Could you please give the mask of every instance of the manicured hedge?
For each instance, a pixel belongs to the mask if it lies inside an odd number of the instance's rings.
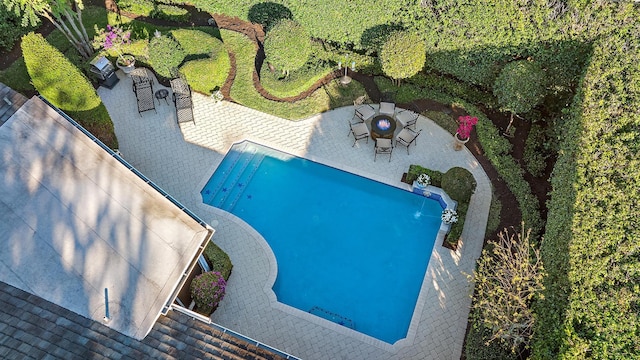
[[[587,358],[636,359],[640,357],[640,228],[637,223],[640,218],[640,119],[640,29],[638,9],[631,4],[603,3],[591,10],[602,15],[591,26],[602,34],[602,39],[596,43],[578,95],[564,118],[562,143],[552,180],[553,190],[549,204],[549,214],[542,251],[545,267],[549,275],[545,283],[545,298],[536,308],[538,323],[534,338],[533,359],[583,359]]]
[[[25,63],[33,84],[40,94],[54,105],[67,113],[108,146],[116,149],[118,145],[110,117],[92,85],[83,73],[75,66],[61,53],[47,42],[40,34],[30,33],[23,37],[21,45]]]

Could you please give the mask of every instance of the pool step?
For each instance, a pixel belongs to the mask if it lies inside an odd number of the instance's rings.
[[[235,167],[241,159],[241,158],[246,152],[247,144],[245,143],[239,145],[235,145],[223,160],[216,170],[215,175],[211,177],[201,192],[204,204],[212,204],[216,195],[222,188],[224,186],[227,179],[233,172]]]
[[[220,207],[225,210],[231,212],[240,198],[241,198],[244,193],[247,184],[250,182],[265,156],[264,154],[255,154],[252,158],[238,178],[232,191],[227,198],[228,201],[221,205]]]
[[[264,157],[264,155],[257,152],[258,149],[254,146],[245,144],[242,148],[232,150],[223,161],[212,178],[205,187],[202,192],[203,201],[208,204],[229,211],[231,211],[244,192],[244,190],[257,170]]]

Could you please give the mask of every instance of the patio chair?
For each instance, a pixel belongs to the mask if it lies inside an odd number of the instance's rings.
[[[359,122],[353,123],[349,122],[350,130],[348,136],[352,134],[354,137],[354,142],[352,146],[352,148],[356,144],[358,140],[365,139],[366,139],[368,144],[368,139],[370,135],[369,130],[365,123],[363,122]]]
[[[137,102],[137,107],[140,117],[142,112],[146,111],[153,110],[157,113],[155,106],[153,87],[152,88],[151,82],[143,82],[145,83],[133,84],[133,90],[135,94]]]
[[[140,67],[133,70],[129,74],[133,82],[133,87],[141,87],[147,85],[152,87],[153,81],[151,76],[147,69],[143,67]]]
[[[395,103],[385,102],[380,102],[379,113],[382,115],[387,115],[393,117],[394,117],[395,113]]]
[[[186,81],[179,77],[170,81],[171,86],[173,93],[173,99],[176,110],[177,120],[178,124],[186,122],[195,122],[193,111],[193,106],[190,87]]]
[[[359,97],[354,100],[354,107],[355,111],[352,120],[357,118],[361,122],[367,121],[373,117],[376,113],[375,109],[370,104],[366,103],[367,99],[368,99],[367,94]]]
[[[393,147],[391,139],[381,138],[377,138],[375,144],[374,163],[378,154],[388,154],[389,156],[389,163],[392,155]]]
[[[409,147],[412,143],[416,145],[416,140],[420,133],[421,133],[422,129],[417,131],[407,128],[403,128],[400,132],[396,137],[396,147],[398,144],[406,146],[408,155],[409,153]]]
[[[396,120],[400,122],[402,124],[403,128],[412,128],[415,130],[416,125],[417,121],[419,115],[416,113],[412,111],[404,109],[401,109],[396,115]]]

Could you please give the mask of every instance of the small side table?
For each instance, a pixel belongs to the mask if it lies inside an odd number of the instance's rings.
[[[167,89],[160,89],[155,92],[155,98],[158,99],[160,105],[160,100],[163,99],[164,99],[168,106],[169,104],[167,99],[169,92]]]

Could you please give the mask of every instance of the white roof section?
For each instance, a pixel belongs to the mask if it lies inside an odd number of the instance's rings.
[[[20,108],[0,129],[0,280],[61,306],[90,319],[102,322],[106,312],[105,288],[108,292],[110,319],[106,325],[130,337],[141,339],[147,335],[167,303],[174,300],[176,287],[182,284],[184,273],[190,270],[213,233],[212,229],[200,224],[127,168],[115,158],[35,96]]]

